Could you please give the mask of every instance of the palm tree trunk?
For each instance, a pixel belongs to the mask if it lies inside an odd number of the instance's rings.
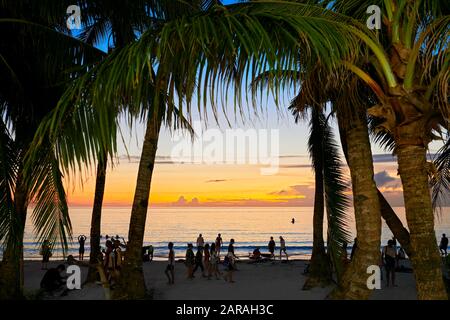
[[[400,135],[396,137],[397,147],[396,152],[398,159],[399,172],[402,182],[407,222],[410,232],[410,244],[412,253],[410,257],[415,275],[418,299],[448,299],[443,280],[442,271],[442,262],[438,251],[436,238],[434,228],[434,219],[431,200],[427,168],[426,155],[426,150],[424,146],[407,144],[402,144],[401,142],[411,138],[413,135],[404,132],[402,138]],[[413,130],[416,134],[421,131]]]
[[[367,286],[367,268],[372,265],[379,266],[380,256],[381,224],[380,204],[374,179],[373,163],[366,118],[365,114],[360,114],[355,120],[350,122],[348,127],[344,130],[345,136],[345,140],[348,150],[348,161],[352,182],[352,187],[356,226],[358,242],[358,249],[349,265],[346,269],[338,288],[330,296],[341,299],[368,299],[371,293]],[[338,115],[340,122],[347,121]]]
[[[22,173],[19,171],[16,183],[16,188],[14,194],[14,198],[15,212],[17,216],[17,220],[16,239],[14,245],[7,244],[4,254],[0,269],[0,300],[19,299],[23,298],[24,272],[23,249],[23,239],[26,220],[28,201],[27,189],[22,180]]]
[[[381,214],[382,218],[383,218],[396,239],[397,239],[407,255],[410,257],[412,253],[411,254],[410,239],[410,235],[407,229],[405,228],[393,209],[392,208],[381,192],[377,189],[378,194],[380,203]]]
[[[134,299],[140,299],[146,296],[146,289],[142,266],[142,250],[151,184],[151,181],[154,167],[158,141],[161,124],[161,117],[158,117],[158,111],[149,116],[140,161],[133,204],[130,221],[128,240],[123,267],[121,274],[119,283],[115,293],[115,298]]]
[[[100,246],[101,224],[102,207],[104,194],[106,177],[107,161],[107,157],[106,152],[103,157],[99,157],[97,168],[97,172],[96,181],[94,201],[91,219],[90,240],[90,253],[89,268],[87,280],[88,282],[92,282],[96,281],[98,258],[101,253]]]
[[[324,190],[323,173],[321,168],[315,168],[315,195],[314,204],[313,227],[313,247],[309,271],[309,275],[304,284],[303,290],[307,290],[317,286],[327,286],[331,281],[331,270],[328,256],[325,251],[323,236],[324,205]]]
[[[407,255],[410,256],[411,252],[410,243],[410,236],[408,231],[403,225],[401,221],[389,203],[382,194],[377,187],[377,191],[380,203],[381,216],[385,221],[391,231],[396,239],[397,239]],[[344,138],[345,134],[345,129],[340,127],[341,137],[341,143],[343,150],[344,156],[348,165],[348,152],[346,142]]]

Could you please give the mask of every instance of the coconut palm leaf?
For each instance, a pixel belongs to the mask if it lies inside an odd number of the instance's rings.
[[[450,197],[450,139],[447,139],[447,141],[443,147],[438,151],[438,157],[434,160],[434,164],[436,167],[436,172],[430,182],[431,183],[433,207],[435,211],[439,212],[441,208],[448,205],[448,200]]]
[[[328,225],[328,250],[338,274],[341,274],[342,269],[341,260],[343,244],[349,242],[351,238],[349,231],[349,218],[346,212],[350,205],[350,202],[345,192],[348,188],[341,160],[339,154],[339,148],[335,140],[333,132],[324,115],[321,107],[311,108],[310,129],[310,133],[308,143],[308,149],[312,162],[313,170],[322,170],[323,174],[324,193]],[[292,106],[290,110],[295,110]]]
[[[49,240],[52,245],[56,245],[57,240],[60,240],[63,253],[66,254],[68,240],[72,239],[72,228],[69,215],[66,196],[62,180],[62,174],[53,152],[48,147],[47,152],[40,154],[42,155],[38,162],[33,165],[33,171],[30,195],[35,205],[32,216],[35,231],[37,235],[39,244],[45,240]]]
[[[17,220],[17,215],[15,214],[13,194],[19,163],[19,152],[16,147],[13,140],[10,135],[8,130],[1,117],[0,118],[0,242],[3,246],[7,244],[14,244],[18,231],[16,228],[19,224]]]

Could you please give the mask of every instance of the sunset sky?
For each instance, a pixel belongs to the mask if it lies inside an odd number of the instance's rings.
[[[259,163],[252,163],[249,155],[242,164],[217,164],[194,163],[172,156],[179,143],[173,140],[173,134],[166,128],[162,130],[158,147],[157,160],[153,177],[150,203],[154,206],[313,206],[314,180],[307,151],[308,123],[304,122],[295,125],[294,120],[285,107],[276,108],[273,102],[267,101],[263,113],[259,112],[257,118],[251,110],[246,112],[243,120],[239,117],[235,118],[234,106],[228,105],[225,110],[231,122],[231,128],[227,124],[223,115],[220,111],[218,126],[209,110],[210,120],[201,119],[204,127],[195,133],[204,132],[207,123],[207,129],[220,130],[223,136],[227,129],[267,129],[270,137],[270,130],[278,130],[276,159],[271,160],[279,163],[277,173],[270,175],[263,175],[261,170],[269,166]],[[123,119],[121,127],[123,139],[119,138],[119,158],[113,169],[109,165],[104,202],[105,206],[128,206],[132,204],[139,160],[145,128],[142,124],[138,124],[132,129],[128,128],[127,122]],[[394,207],[403,205],[401,184],[397,174],[397,167],[394,159],[373,143],[375,176],[378,186]],[[95,184],[95,171],[81,178],[76,177],[67,182],[69,203],[73,206],[92,206]],[[228,148],[223,140],[223,158],[235,155],[236,151]],[[293,89],[286,93],[285,100],[281,105],[287,106],[297,91]],[[430,153],[436,152],[440,146],[439,142],[430,145]],[[98,47],[106,52],[108,45],[104,40]],[[243,150],[249,150],[256,146],[246,145]],[[200,120],[200,116],[193,114],[193,119]],[[229,100],[233,100],[233,91],[229,95]],[[206,140],[205,146],[213,145]],[[231,3],[236,1],[230,0],[224,3]],[[259,153],[261,148],[255,147]],[[274,140],[270,140],[269,147]]]
[[[161,134],[152,186],[150,203],[154,206],[313,206],[314,178],[307,153],[308,123],[295,124],[291,116],[269,109],[263,120],[244,124],[239,120],[231,128],[279,129],[279,161],[278,170],[275,174],[263,175],[261,169],[269,166],[261,164],[249,164],[249,156],[243,164],[214,164],[179,162],[179,159],[170,157],[178,142],[171,141],[172,134],[166,129]],[[130,206],[132,203],[137,173],[140,150],[145,127],[139,125],[130,131],[124,123],[122,127],[125,141],[120,143],[119,150],[120,157],[114,167],[108,169],[106,188],[104,200],[104,206]],[[400,181],[397,175],[397,166],[393,158],[375,145],[373,149],[374,154],[375,178],[379,186],[393,206],[403,206]],[[70,206],[92,206],[95,183],[95,172],[84,176],[82,188],[77,178],[68,183]],[[208,129],[217,128],[214,122],[208,121]],[[431,152],[436,151],[440,145],[433,143]],[[228,127],[221,124],[220,129],[223,134]],[[234,153],[224,147],[225,152]],[[251,149],[248,145],[244,149]]]

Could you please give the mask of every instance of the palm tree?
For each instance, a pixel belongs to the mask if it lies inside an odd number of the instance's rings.
[[[370,2],[384,8],[384,30],[378,34],[378,38],[369,38],[369,33],[365,30],[356,31],[373,52],[373,56],[366,67],[361,68],[354,65],[346,65],[367,83],[377,95],[378,104],[369,109],[369,114],[384,121],[377,128],[391,133],[394,139],[400,177],[402,181],[406,215],[410,232],[411,259],[415,275],[419,299],[447,299],[441,271],[441,264],[434,231],[434,219],[429,187],[429,165],[426,159],[426,150],[428,145],[434,138],[433,131],[448,127],[448,114],[449,110],[447,86],[450,61],[449,46],[449,6],[447,2],[422,0],[411,2],[406,1]],[[362,17],[361,8],[368,2],[364,1],[335,1],[333,5],[338,12]],[[368,65],[377,71],[377,76],[371,76],[367,69]]]
[[[130,222],[129,241],[122,274],[121,293],[128,298],[142,297],[146,291],[143,278],[141,250],[147,213],[149,195],[158,135],[162,122],[180,121],[184,113],[190,113],[192,96],[197,93],[200,97],[198,105],[200,110],[202,99],[205,108],[207,100],[211,101],[214,112],[217,108],[217,97],[214,92],[218,88],[227,89],[234,83],[236,107],[242,108],[241,82],[250,81],[244,75],[258,74],[267,67],[286,66],[297,63],[299,49],[306,46],[315,49],[324,56],[323,61],[329,68],[336,59],[346,56],[353,51],[353,42],[348,45],[339,45],[345,37],[351,37],[351,33],[336,24],[334,15],[329,21],[313,18],[325,12],[320,8],[291,3],[255,3],[224,6],[214,1],[199,1],[200,6],[188,6],[183,2],[171,2],[173,10],[166,16],[171,18],[156,20],[154,26],[142,34],[138,41],[115,52],[75,83],[62,99],[49,125],[43,126],[43,130],[48,129],[52,142],[61,138],[54,129],[59,128],[58,120],[67,110],[69,104],[78,108],[82,104],[74,103],[74,99],[90,101],[82,105],[92,106],[100,113],[111,113],[111,106],[125,106],[132,110],[142,110],[147,126]],[[95,150],[85,144],[83,154],[95,154]],[[320,37],[330,31],[334,30],[334,38]],[[176,98],[178,98],[177,121],[174,116]],[[286,37],[287,33],[299,37]],[[63,152],[66,148],[57,148]],[[309,52],[305,51],[304,58]]]
[[[136,34],[141,33],[147,28],[150,22],[148,12],[155,1],[134,1],[131,3],[125,3],[122,1],[97,1],[81,0],[77,2],[83,12],[82,18],[83,31],[77,36],[82,40],[93,45],[99,45],[111,36],[112,42],[108,41],[108,47],[109,55],[113,50],[117,50],[136,40]],[[101,225],[101,214],[106,180],[107,160],[108,150],[101,150],[97,157],[97,169],[93,208],[92,211],[90,237],[90,253],[88,279],[91,282],[96,280],[98,258],[101,253],[100,245]]]
[[[1,169],[0,182],[1,193],[0,212],[0,239],[4,252],[0,275],[0,299],[21,298],[23,285],[23,238],[28,206],[31,202],[35,202],[32,218],[39,242],[47,238],[54,246],[59,239],[64,253],[67,248],[67,242],[71,235],[71,227],[61,173],[57,160],[45,136],[41,137],[43,143],[37,148],[33,161],[26,165],[25,157],[31,146],[34,135],[41,121],[56,104],[70,79],[70,74],[60,71],[71,69],[74,73],[80,66],[74,61],[90,61],[99,55],[97,51],[54,30],[60,20],[38,15],[37,4],[32,1],[14,2],[4,1],[0,4],[2,13],[0,17],[2,43],[0,47],[1,88],[0,99],[0,165]]]
[[[338,151],[334,139],[332,131],[324,115],[321,107],[311,107],[310,134],[308,142],[308,147],[315,175],[315,190],[313,224],[313,249],[309,271],[309,275],[304,285],[303,289],[309,289],[316,286],[324,286],[330,283],[332,279],[331,268],[331,261],[335,267],[339,283],[343,269],[342,261],[341,257],[343,253],[341,251],[344,242],[348,242],[350,238],[348,232],[345,210],[348,206],[348,200],[344,193],[346,186],[344,180]],[[325,202],[326,202],[328,229],[328,255],[325,251],[323,235],[323,223]],[[297,121],[299,120],[299,111],[294,105],[290,106]]]

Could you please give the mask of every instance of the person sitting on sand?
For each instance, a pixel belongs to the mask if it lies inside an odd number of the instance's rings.
[[[390,278],[392,286],[396,287],[395,282],[395,269],[396,259],[397,255],[393,240],[389,240],[387,244],[388,245],[383,248],[382,255],[384,264],[386,272],[387,287],[389,287]]]
[[[193,276],[199,267],[202,273],[202,277],[206,277],[205,272],[205,270],[203,264],[203,246],[202,248],[201,246],[197,248],[197,252],[195,256],[195,266],[192,272]]]
[[[85,247],[85,242],[87,238],[86,236],[82,235],[81,234],[78,238],[79,248],[79,260],[82,261],[83,261],[84,257]]]
[[[44,240],[40,251],[40,255],[42,255],[42,265],[41,269],[43,270],[47,270],[47,265],[49,261],[49,259],[52,255],[51,249],[51,245],[49,241],[50,240]]]
[[[199,234],[199,235],[196,241],[197,247],[204,247],[204,239],[202,235],[203,234]]]
[[[61,272],[65,271],[65,267],[62,263],[55,268],[51,268],[47,270],[42,279],[40,283],[40,288],[50,293],[52,293],[57,290],[61,288],[64,285],[65,281],[65,277],[61,276]]]
[[[280,238],[280,261],[282,258],[282,253],[283,251],[286,256],[287,261],[288,260],[288,256],[285,242],[284,238],[282,236],[278,237]]]
[[[255,260],[254,262],[257,262],[261,260],[262,258],[261,253],[259,247],[255,248],[251,256],[250,255],[250,259]]]
[[[446,236],[446,234],[443,234],[441,239],[439,248],[442,255],[443,256],[447,256],[448,239]]]
[[[208,278],[209,280],[212,275],[216,275],[215,276],[217,280],[219,279],[219,275],[221,274],[218,267],[219,261],[215,245],[215,243],[213,243],[211,244],[210,253],[210,269],[208,274]]]
[[[186,260],[185,262],[187,269],[187,278],[189,279],[194,279],[193,272],[195,261],[195,256],[192,249],[193,248],[192,243],[189,243],[186,252],[186,257],[185,255]]]
[[[169,251],[168,258],[168,264],[165,270],[165,273],[168,279],[168,284],[174,284],[174,262],[175,256],[173,248],[174,244],[171,242],[169,242],[168,247]]]

